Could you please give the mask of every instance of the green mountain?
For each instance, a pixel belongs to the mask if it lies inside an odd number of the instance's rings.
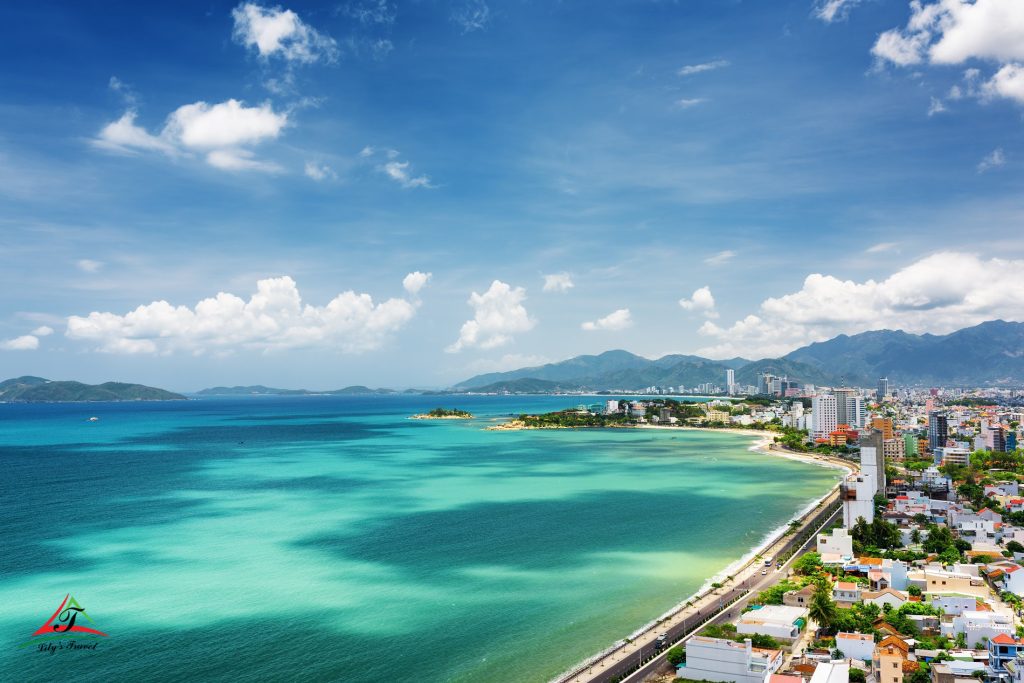
[[[898,384],[975,386],[980,385],[1020,386],[1024,381],[1024,323],[995,320],[945,335],[916,335],[900,331],[878,330],[850,336],[842,335],[827,341],[812,344],[787,354],[785,358],[818,368],[828,368],[831,374],[843,377],[848,383],[872,386],[879,377],[886,377]]]
[[[561,362],[500,373],[479,375],[454,385],[453,391],[527,391],[522,387],[531,386],[538,392],[561,390],[635,390],[650,386],[694,386],[708,382],[724,387],[727,368],[735,370],[736,383],[756,386],[760,374],[767,372],[799,382],[821,385],[854,384],[871,387],[884,375],[896,384],[964,386],[992,385],[1017,386],[1024,384],[1024,323],[999,321],[988,322],[945,335],[915,335],[900,331],[879,330],[851,336],[843,335],[798,349],[782,357],[751,361],[740,358],[716,361],[695,356],[673,355],[651,360],[620,350],[594,355],[578,356]],[[547,382],[530,385],[523,380]],[[493,388],[511,386],[517,389]]]
[[[110,382],[97,385],[91,385],[73,381],[51,381],[37,377],[25,376],[0,382],[0,402],[79,402],[124,401],[185,400],[184,396],[161,389],[137,384]]]

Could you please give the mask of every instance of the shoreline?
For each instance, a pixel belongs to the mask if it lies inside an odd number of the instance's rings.
[[[698,589],[678,602],[666,611],[645,623],[608,647],[574,665],[551,679],[548,683],[563,683],[576,676],[583,670],[622,648],[644,634],[669,620],[692,604],[706,597],[714,591],[713,584],[726,582],[727,578],[749,569],[754,562],[769,548],[785,539],[790,526],[787,522],[767,532],[759,542],[744,554],[704,581]],[[713,432],[724,432],[754,437],[755,441],[748,447],[748,451],[757,452],[767,456],[781,457],[845,472],[833,486],[799,510],[793,518],[800,521],[802,526],[808,522],[811,515],[836,493],[843,479],[854,471],[852,465],[779,448],[773,448],[775,433],[765,430],[754,430],[696,427],[677,427],[650,425],[635,425],[634,428],[668,430],[687,430]]]

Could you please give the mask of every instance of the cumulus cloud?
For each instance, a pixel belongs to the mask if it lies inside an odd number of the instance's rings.
[[[317,182],[332,179],[336,179],[337,175],[333,169],[327,164],[319,164],[315,162],[309,161],[305,165],[304,172],[306,176]]]
[[[511,342],[513,334],[529,331],[537,323],[529,315],[522,302],[526,299],[525,288],[515,287],[495,279],[484,294],[472,293],[467,303],[474,309],[474,318],[465,322],[461,328],[458,340],[447,348],[447,352],[456,352],[473,347],[488,349],[501,346]]]
[[[724,250],[703,259],[705,264],[713,266],[720,266],[732,260],[736,256],[736,252],[731,250]]]
[[[627,307],[623,309],[619,309],[595,321],[588,321],[581,324],[581,329],[588,331],[619,331],[631,327],[633,323],[630,311]]]
[[[195,152],[204,153],[208,164],[224,170],[250,170],[273,171],[280,170],[277,165],[253,159],[253,152],[245,147],[277,138],[288,123],[288,114],[274,111],[270,103],[249,107],[239,100],[230,99],[224,102],[211,105],[203,101],[181,106],[169,115],[159,135],[153,135],[135,123],[136,112],[128,111],[118,120],[103,127],[92,143],[101,148],[120,152],[159,151],[173,156]]]
[[[853,7],[859,4],[861,0],[822,0],[815,6],[814,15],[821,20],[827,23],[845,20],[848,16]]]
[[[104,265],[102,262],[90,259],[81,259],[76,262],[76,266],[82,271],[88,273],[97,273]]]
[[[574,284],[569,273],[564,272],[560,273],[550,274],[543,276],[544,282],[543,291],[548,292],[565,292],[574,287]]]
[[[24,335],[14,338],[0,341],[0,350],[15,351],[20,351],[37,350],[39,347],[39,338],[33,335]]]
[[[996,148],[979,162],[977,169],[978,173],[984,173],[992,169],[1003,166],[1006,162],[1005,155],[1002,148]]]
[[[234,22],[233,38],[239,44],[255,50],[261,59],[267,60],[275,56],[290,62],[310,64],[319,61],[335,61],[338,55],[337,44],[333,39],[319,32],[301,20],[294,11],[276,7],[264,7],[254,3],[242,3],[231,12]]]
[[[37,328],[32,331],[31,335],[38,337],[48,336],[54,333],[54,329],[52,327],[44,325]]]
[[[730,62],[726,60],[716,60],[708,62],[684,66],[677,70],[678,76],[688,76],[705,72],[715,70],[729,66]]]
[[[293,278],[285,276],[257,281],[255,293],[247,300],[225,291],[199,302],[193,307],[171,304],[163,300],[140,306],[124,315],[107,312],[92,312],[85,316],[69,316],[65,333],[68,338],[89,342],[96,350],[114,353],[168,354],[181,351],[199,354],[208,352],[229,353],[238,350],[272,351],[299,348],[328,348],[350,353],[362,352],[378,348],[415,316],[416,304],[405,299],[393,298],[376,304],[369,294],[345,291],[322,307],[303,303]]]
[[[1019,62],[1024,59],[1024,3],[1017,0],[914,0],[910,3],[911,15],[905,27],[886,31],[879,36],[871,51],[881,63],[889,62],[898,66],[907,66],[925,63],[948,65],[960,64],[973,59],[993,61],[1002,66],[980,91],[991,97],[1007,97],[1024,103],[1024,76]],[[955,92],[957,97],[961,94],[958,87]]]
[[[414,176],[409,172],[410,162],[400,162],[395,159],[386,163],[382,166],[382,170],[388,177],[397,182],[404,188],[426,187],[427,188],[431,187],[429,176],[425,175]]]
[[[802,345],[831,338],[839,334],[852,334],[875,329],[900,329],[915,333],[945,333],[993,319],[1024,320],[1024,260],[984,259],[970,253],[940,252],[917,261],[881,281],[870,280],[859,282],[822,274],[809,274],[798,292],[763,300],[758,311],[724,328],[707,320],[698,331],[715,342],[697,353],[722,358],[735,356],[766,357],[784,354]]]
[[[715,307],[715,300],[708,286],[704,286],[694,291],[691,297],[680,299],[678,303],[684,310],[699,312],[710,318],[718,317]]]
[[[406,291],[414,296],[418,294],[429,281],[432,277],[432,273],[425,273],[418,271],[414,271],[405,276],[403,280],[403,286]]]

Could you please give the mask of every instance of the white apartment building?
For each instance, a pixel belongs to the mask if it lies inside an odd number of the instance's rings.
[[[816,396],[812,399],[812,414],[813,434],[815,438],[827,438],[837,427],[837,403],[836,396],[829,394],[825,394]]]
[[[757,609],[752,610],[743,614],[737,623],[737,633],[746,635],[753,634],[767,635],[782,641],[794,641],[799,637],[802,626],[806,624],[808,612],[806,608],[782,605],[766,605]]]
[[[832,535],[823,534],[819,534],[817,538],[817,552],[822,556],[822,560],[825,561],[827,556],[830,561],[838,561],[844,558],[852,558],[853,554],[853,540],[847,529],[843,528],[837,528],[832,530]]]
[[[730,683],[766,683],[773,673],[782,667],[783,659],[783,651],[753,648],[749,639],[740,644],[726,639],[709,638],[694,635],[685,642],[687,658],[686,665],[679,669],[678,677],[693,680],[701,680]]]
[[[843,526],[847,529],[851,529],[859,518],[863,517],[867,523],[872,522],[874,517],[874,496],[879,490],[878,486],[880,476],[884,477],[884,472],[879,473],[878,462],[875,448],[862,446],[860,454],[861,470],[860,474],[851,474],[841,485],[840,495],[843,505]]]

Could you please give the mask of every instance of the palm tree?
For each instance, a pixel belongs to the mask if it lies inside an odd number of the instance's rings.
[[[832,598],[830,582],[821,576],[815,583],[815,589],[809,607],[809,616],[825,631],[830,630],[837,617],[837,607]]]

